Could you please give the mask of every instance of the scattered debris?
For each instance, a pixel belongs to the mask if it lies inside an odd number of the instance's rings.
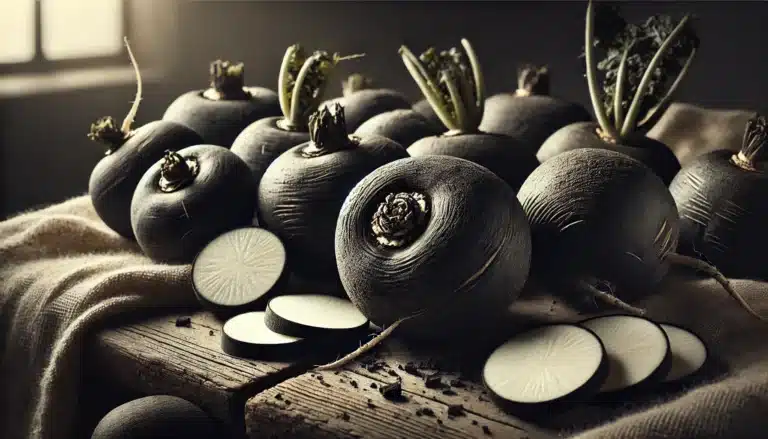
[[[442,395],[443,394],[447,396],[456,396],[457,394],[458,393],[451,389],[446,389],[442,391]]]
[[[408,362],[403,369],[405,372],[414,376],[421,377],[422,375],[421,373],[413,362]]]
[[[471,421],[472,425],[478,425],[478,421],[477,420],[473,420]]]
[[[458,379],[454,379],[449,382],[451,387],[461,388],[465,388],[467,386],[466,385],[462,380]]]
[[[442,387],[443,387],[443,383],[439,375],[437,374],[431,374],[433,375],[426,376],[424,381],[425,385],[427,388],[436,389]]]
[[[452,417],[455,417],[464,415],[464,409],[463,405],[459,404],[454,404],[456,405],[449,405],[448,407],[447,414]]]
[[[176,327],[191,327],[191,317],[187,316],[181,316],[176,319],[175,324]]]
[[[339,416],[340,419],[344,421],[348,421],[350,420],[350,416],[348,413],[344,412],[342,412]]]
[[[370,384],[370,388],[375,389],[377,389],[378,386],[377,385],[375,382],[373,382]]]
[[[372,409],[376,407],[370,399],[368,399],[367,402],[367,407]]]
[[[215,330],[209,330],[209,336],[213,336],[215,334],[214,331]]]
[[[282,394],[280,393],[278,393],[275,395],[275,399],[278,400],[282,400],[283,398]]]
[[[492,435],[490,428],[486,425],[483,425],[482,428],[483,433],[487,435]]]
[[[400,377],[399,376],[396,371],[395,371],[391,369],[387,370],[387,372],[390,376],[396,377]]]
[[[394,382],[381,387],[380,386],[379,392],[383,395],[385,399],[394,401],[403,399],[401,382],[399,380]]]
[[[434,417],[435,415],[433,410],[427,407],[423,407],[425,408],[420,408],[416,411],[416,415],[419,416],[425,416]]]
[[[437,423],[441,425],[443,424],[443,421],[441,419],[437,419]]]
[[[357,389],[358,387],[358,383],[354,380],[350,380],[350,384],[352,387]]]

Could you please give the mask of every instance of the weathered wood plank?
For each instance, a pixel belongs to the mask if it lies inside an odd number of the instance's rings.
[[[138,394],[170,394],[187,399],[199,405],[231,428],[242,431],[243,409],[247,397],[306,370],[307,364],[253,361],[234,357],[222,352],[220,345],[222,323],[207,312],[198,312],[190,315],[190,326],[177,326],[177,318],[185,314],[164,315],[123,324],[101,331],[88,346],[86,361],[98,365],[103,376],[119,386]]]

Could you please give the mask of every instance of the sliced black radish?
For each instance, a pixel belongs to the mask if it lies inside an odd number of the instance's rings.
[[[669,370],[671,362],[670,344],[665,332],[659,325],[647,319],[629,315],[611,315],[592,318],[584,321],[579,324],[592,331],[600,338],[608,356],[608,375],[600,389],[601,393],[614,392],[635,389],[642,385],[663,379]]]
[[[248,312],[234,316],[225,322],[222,333],[222,351],[234,356],[255,359],[271,359],[282,358],[286,356],[298,354],[305,345],[305,339],[276,333],[268,328],[265,323],[265,312]]]
[[[485,385],[496,398],[506,403],[522,405],[558,402],[569,398],[586,396],[597,391],[605,377],[606,363],[605,350],[599,338],[588,329],[570,324],[553,324],[539,327],[517,335],[497,348],[487,359],[482,372]]]
[[[192,284],[199,301],[205,306],[214,310],[234,310],[253,305],[263,297],[279,288],[286,277],[286,251],[280,239],[267,230],[254,227],[247,227],[230,231],[219,236],[209,243],[197,256],[192,266]]]
[[[672,359],[670,369],[664,379],[665,382],[681,380],[690,376],[697,372],[702,368],[708,357],[708,352],[705,344],[697,335],[685,329],[674,325],[661,323],[660,325],[668,337],[669,341]]]
[[[328,295],[314,294],[302,294],[300,295],[287,295],[275,297],[269,301],[265,315],[265,324],[269,329],[282,334],[298,337],[317,337],[339,335],[365,331],[369,326],[369,321],[349,300]]]

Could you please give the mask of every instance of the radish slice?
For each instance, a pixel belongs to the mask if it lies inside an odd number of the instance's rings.
[[[517,335],[500,346],[487,358],[483,371],[483,379],[486,386],[499,400],[515,404],[527,404],[548,403],[579,395],[595,392],[605,376],[605,351],[598,337],[589,330],[575,325],[565,324],[553,324],[543,326]]]
[[[286,271],[286,251],[281,241],[272,233],[264,229],[251,227],[232,230],[220,235],[206,246],[197,256],[192,266],[192,284],[198,298],[203,305],[215,309],[234,309],[252,305],[266,295],[276,290]]]
[[[612,392],[629,389],[665,376],[671,361],[669,341],[664,331],[659,325],[644,318],[628,315],[611,315],[584,320],[580,325],[593,331],[601,340],[607,353],[609,364],[609,371],[608,375],[599,392]]]
[[[265,318],[266,326],[275,332],[296,337],[314,337],[366,330],[369,326],[368,320],[349,300],[333,296],[316,294],[303,294],[301,295],[286,295],[273,298],[268,302]]]
[[[305,339],[283,335],[270,330],[265,324],[264,320],[265,312],[247,312],[233,317],[225,322],[222,332],[222,350],[230,355],[248,358],[264,358],[290,354],[298,351]]]
[[[668,324],[662,324],[660,325],[665,332],[669,340],[672,358],[672,362],[671,367],[664,380],[666,382],[678,380],[685,378],[699,371],[706,361],[708,355],[706,346],[703,341],[696,335],[689,331],[674,325]]]

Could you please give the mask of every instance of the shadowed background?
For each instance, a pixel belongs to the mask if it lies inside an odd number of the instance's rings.
[[[126,0],[130,23],[127,33],[145,77],[144,95],[137,119],[137,125],[159,118],[172,99],[187,90],[207,88],[208,62],[217,58],[245,62],[246,83],[276,88],[278,68],[286,47],[298,42],[310,49],[322,49],[348,54],[366,52],[364,59],[341,63],[328,95],[340,94],[340,81],[350,72],[361,72],[373,77],[379,85],[397,88],[418,99],[417,90],[396,53],[403,42],[418,54],[430,44],[442,49],[457,45],[463,36],[471,41],[483,65],[489,94],[514,90],[516,69],[521,62],[549,64],[552,75],[552,94],[588,105],[589,101],[583,73],[583,61],[578,58],[583,42],[586,1],[475,2],[402,1],[394,2],[250,1]],[[91,169],[103,154],[103,147],[87,140],[85,134],[94,118],[109,114],[122,121],[136,90],[128,74],[114,80],[97,74],[92,83],[69,86],[54,84],[49,88],[24,89],[20,74],[0,74],[0,87],[7,81],[0,96],[0,217],[85,192]],[[702,47],[678,94],[678,100],[716,108],[768,111],[768,28],[768,2],[653,2],[624,2],[625,17],[635,21],[656,12],[669,12],[679,18],[685,11],[694,13]]]

